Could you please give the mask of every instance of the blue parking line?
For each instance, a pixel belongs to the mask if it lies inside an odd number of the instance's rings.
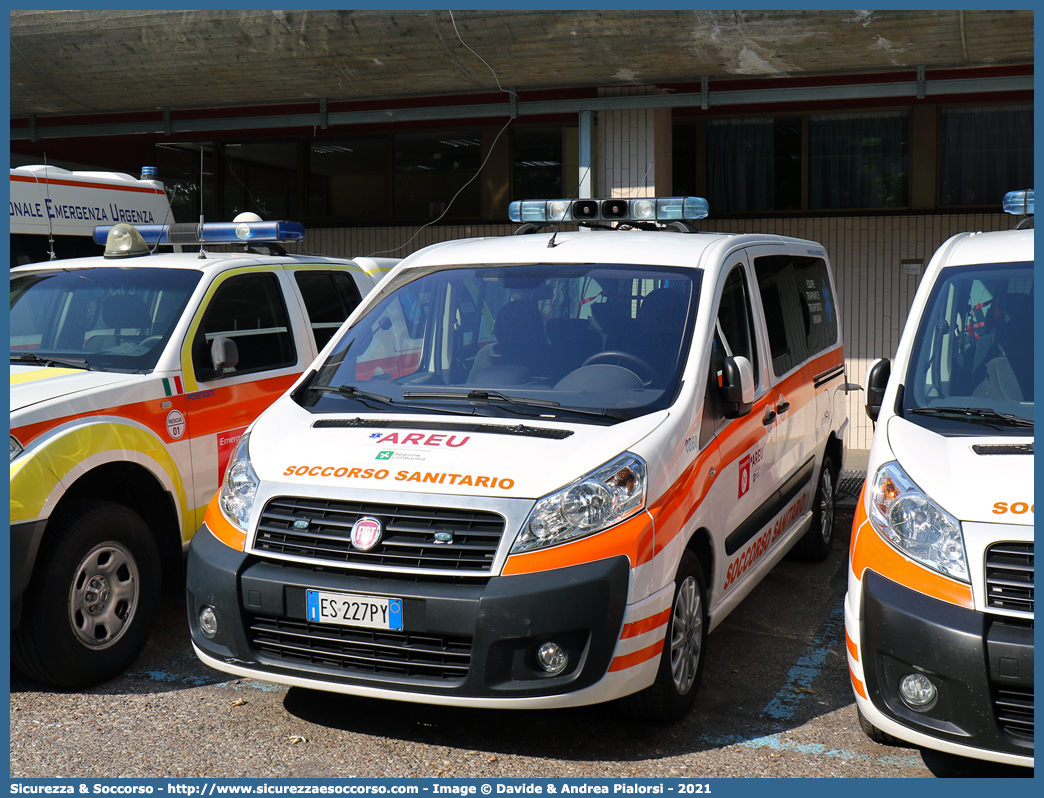
[[[928,770],[920,756],[915,754],[901,754],[878,756],[831,748],[821,744],[803,744],[791,742],[781,739],[778,735],[775,734],[738,743],[745,748],[767,748],[779,751],[791,751],[803,754],[843,760],[851,762],[865,762]]]
[[[790,720],[795,713],[804,695],[811,692],[812,685],[821,673],[823,665],[830,653],[843,643],[844,627],[844,599],[841,603],[837,606],[817,633],[811,644],[801,655],[788,673],[787,678],[780,690],[764,709],[763,713],[779,720]]]

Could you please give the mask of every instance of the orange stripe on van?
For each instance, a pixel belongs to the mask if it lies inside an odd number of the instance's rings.
[[[845,635],[847,647],[849,652],[856,661],[860,660],[859,659],[858,652],[858,648],[856,644],[849,635],[847,630],[845,630]]]
[[[74,419],[98,416],[113,416],[139,422],[151,430],[165,442],[172,442],[167,433],[166,418],[170,410],[179,410],[187,419],[187,434],[182,440],[194,439],[228,430],[230,409],[241,412],[246,408],[254,419],[280,396],[301,375],[296,373],[237,385],[215,388],[213,396],[189,402],[184,394],[172,396],[158,396],[154,399],[78,413],[23,426],[11,431],[23,446],[41,435]],[[161,407],[166,402],[172,403],[170,407]]]
[[[238,551],[243,551],[245,546],[246,533],[228,521],[219,508],[219,495],[215,495],[208,505],[204,518],[204,523],[214,536],[228,546]]]
[[[651,502],[648,509],[654,525],[637,522],[648,517],[642,514],[612,529],[575,542],[538,551],[510,556],[505,566],[504,575],[530,573],[581,564],[621,554],[629,556],[633,567],[649,561],[654,553],[659,554],[686,526],[708,493],[715,477],[710,476],[711,467],[719,473],[769,434],[767,428],[747,424],[725,429],[722,434],[712,441],[661,496]],[[763,416],[767,406],[774,406],[781,392],[785,395],[795,411],[805,403],[815,401],[808,377],[799,370],[756,401],[751,413]],[[816,359],[811,366],[817,373],[844,362],[842,352],[839,348]]]
[[[849,667],[850,679],[853,687],[859,696],[864,699],[867,699],[867,695],[863,683],[855,676],[853,671]]]
[[[614,658],[607,672],[617,672],[637,665],[659,656],[663,650],[664,642],[662,639],[660,641],[646,648],[630,654],[619,656]]]
[[[974,608],[974,604],[971,587],[930,570],[903,555],[886,542],[872,527],[867,519],[862,494],[855,513],[850,554],[851,568],[856,577],[862,581],[864,571],[869,569],[903,586],[942,601],[968,608]]]
[[[625,625],[621,633],[620,638],[625,639],[638,636],[655,629],[666,624],[670,617],[671,610],[669,608],[656,615],[634,622]]]
[[[653,554],[653,524],[648,514],[643,512],[605,531],[574,542],[539,550],[510,556],[505,564],[503,576],[533,573],[587,563],[625,554],[630,560],[632,568],[650,561]]]

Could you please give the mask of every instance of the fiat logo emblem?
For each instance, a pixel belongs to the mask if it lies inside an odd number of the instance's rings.
[[[383,532],[383,526],[380,520],[370,517],[362,517],[351,528],[351,542],[355,548],[365,551],[372,549],[380,540]]]

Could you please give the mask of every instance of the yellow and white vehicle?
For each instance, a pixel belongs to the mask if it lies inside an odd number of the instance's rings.
[[[271,242],[301,239],[304,229],[292,221],[140,227],[121,224],[98,231],[99,241],[108,240],[106,255],[11,269],[10,516],[13,662],[37,680],[69,687],[84,686],[118,674],[145,645],[160,594],[161,579],[179,586],[184,551],[222,477],[226,461],[246,426],[298,378],[391,262],[372,259],[343,260],[289,256]],[[200,242],[244,242],[276,252],[203,253]],[[143,235],[155,244],[173,240],[197,245],[192,253],[151,254]]]
[[[122,172],[72,171],[47,165],[30,165],[10,169],[11,267],[60,258],[100,255],[102,250],[93,237],[95,227],[113,225],[121,222],[135,224],[167,224],[175,222],[163,183],[158,180],[155,167],[144,166],[140,180]]]
[[[834,490],[846,430],[844,362],[834,287],[826,253],[818,243],[767,235],[716,235],[691,232],[690,220],[706,216],[706,202],[698,197],[627,200],[527,201],[512,205],[512,218],[531,230],[562,219],[647,229],[544,232],[434,244],[404,259],[366,299],[304,377],[255,422],[236,447],[223,484],[190,548],[187,581],[192,644],[203,661],[221,671],[288,684],[374,697],[448,705],[524,708],[576,706],[630,696],[635,712],[659,720],[681,717],[696,697],[707,635],[793,546],[808,559],[824,558],[832,541]]]
[[[865,485],[854,518],[845,609],[848,661],[861,725],[868,736],[881,743],[910,743],[959,755],[1033,767],[1034,501],[1033,229],[961,234],[948,239],[935,253],[918,288],[893,364],[879,359],[867,371],[867,412],[876,423]],[[1003,204],[1008,212],[1033,215],[1031,191],[1010,193]]]

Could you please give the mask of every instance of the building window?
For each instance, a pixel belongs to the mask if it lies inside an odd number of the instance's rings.
[[[393,142],[393,214],[396,221],[425,222],[439,218],[445,211],[447,219],[476,219],[480,217],[480,180],[473,180],[481,163],[481,129],[468,130],[416,131],[394,134]]]
[[[388,217],[387,138],[382,136],[377,138],[328,141],[313,141],[310,145],[307,195],[308,199],[308,217],[312,219],[332,219],[360,222],[386,221]]]
[[[707,198],[711,208],[721,212],[749,212],[797,210],[801,208],[801,120],[797,117],[729,119],[709,120],[707,126]]]
[[[908,206],[909,166],[909,114],[904,111],[890,112],[817,115],[808,117],[809,210],[892,208]]]
[[[297,146],[295,142],[273,142],[269,143],[220,143],[217,150],[223,155],[223,220],[231,220],[241,212],[255,212],[265,220],[296,219],[296,201],[298,182]]]
[[[512,163],[512,198],[517,199],[540,198],[553,198],[570,196],[565,175],[566,145],[566,128],[560,127],[545,128],[517,128],[513,130]]]
[[[182,143],[161,143],[156,145],[154,159],[160,179],[164,184],[170,202],[173,219],[167,221],[187,222],[198,221],[201,214],[210,221],[230,221],[218,217],[215,202],[213,147],[211,143],[186,142]],[[203,193],[202,202],[200,195],[201,188]]]
[[[1033,109],[1031,105],[994,106],[942,109],[941,117],[940,206],[998,206],[1007,191],[1031,187],[1033,183]]]

